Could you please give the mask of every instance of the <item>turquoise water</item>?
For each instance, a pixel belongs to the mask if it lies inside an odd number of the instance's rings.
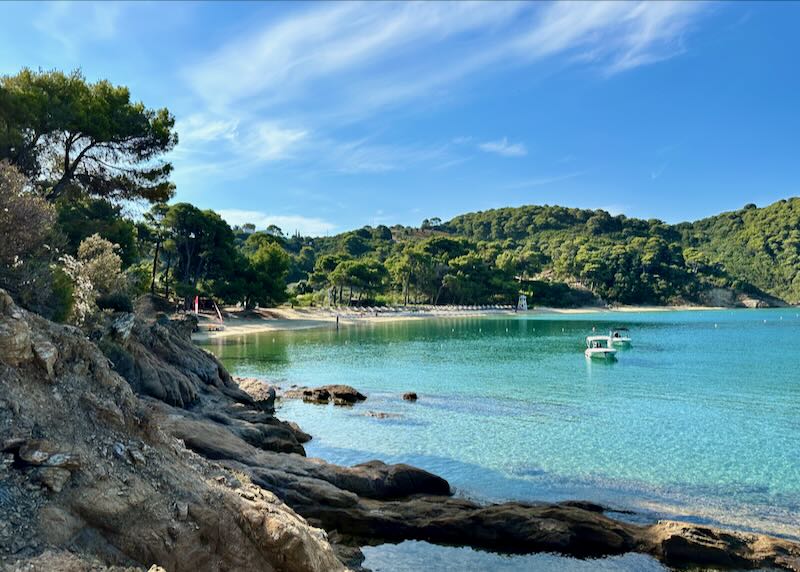
[[[307,446],[308,453],[336,463],[351,464],[375,458],[418,465],[446,477],[459,494],[484,500],[526,499],[531,500],[587,499],[638,512],[641,519],[669,517],[800,537],[800,322],[797,309],[564,315],[457,318],[380,323],[342,328],[264,334],[224,339],[209,346],[236,375],[260,377],[284,386],[347,383],[370,396],[367,401],[350,409],[285,401],[278,415],[297,422],[315,437]],[[630,326],[633,344],[615,363],[589,362],[583,357],[584,337],[595,331],[604,334],[612,324]],[[417,391],[419,402],[403,402],[402,392]],[[397,416],[380,420],[367,414],[372,410]]]

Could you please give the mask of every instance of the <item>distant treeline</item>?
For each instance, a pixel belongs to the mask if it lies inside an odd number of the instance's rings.
[[[289,279],[304,281],[299,289],[330,290],[338,300],[349,302],[351,288],[357,300],[385,295],[394,300],[436,303],[478,304],[514,301],[520,290],[538,304],[573,305],[588,303],[594,297],[608,303],[647,304],[701,303],[708,288],[720,287],[756,295],[766,293],[793,303],[800,301],[800,199],[793,198],[759,209],[752,205],[694,223],[669,225],[657,220],[644,220],[612,215],[604,211],[547,206],[526,206],[466,214],[444,223],[436,219],[424,221],[420,228],[377,226],[319,239],[292,238],[283,243],[295,259]]]
[[[173,195],[172,165],[163,158],[178,142],[174,118],[167,109],[153,110],[131,100],[128,89],[105,82],[88,83],[80,73],[26,71],[0,78],[0,256],[0,287],[10,290],[23,305],[55,318],[86,324],[101,309],[128,309],[137,295],[147,292],[178,302],[199,294],[246,307],[294,302],[304,304],[512,304],[522,291],[533,304],[568,306],[596,303],[659,304],[703,302],[705,293],[716,287],[754,294],[767,293],[792,303],[800,302],[800,199],[794,197],[760,209],[753,205],[696,222],[675,225],[611,215],[605,211],[546,206],[524,206],[461,215],[447,222],[432,217],[417,227],[366,227],[329,237],[285,236],[280,228],[231,227],[218,214],[186,203],[168,204]],[[144,216],[129,217],[129,205],[150,203]]]

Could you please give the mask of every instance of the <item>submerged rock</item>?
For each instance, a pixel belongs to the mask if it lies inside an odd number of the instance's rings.
[[[417,401],[418,397],[416,393],[414,392],[408,392],[403,394],[403,400],[410,401]]]

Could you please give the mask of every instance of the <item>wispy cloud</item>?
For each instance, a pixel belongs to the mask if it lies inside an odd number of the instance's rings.
[[[504,188],[511,190],[522,189],[543,186],[562,181],[567,180],[581,176],[583,172],[573,172],[567,174],[539,177],[516,182],[505,186]]]
[[[42,12],[34,22],[35,28],[56,41],[68,52],[71,57],[77,57],[79,51],[84,42],[112,39],[117,32],[119,22],[123,9],[123,5],[119,3],[109,2],[92,3],[88,2],[68,2],[49,2],[43,5]]]
[[[519,157],[527,155],[527,150],[524,144],[520,143],[510,143],[505,136],[501,139],[496,141],[491,141],[482,143],[478,146],[482,151],[496,154],[507,157]]]
[[[255,210],[223,209],[216,212],[231,225],[242,225],[246,223],[252,223],[261,231],[271,225],[275,225],[282,229],[287,235],[297,232],[305,236],[321,236],[336,230],[336,225],[320,218],[308,217],[297,215],[283,215],[271,214]]]
[[[696,2],[597,2],[589,4],[569,2],[545,4],[512,2],[414,3],[315,3],[259,23],[186,66],[182,74],[212,124],[193,127],[195,142],[212,144],[214,138],[230,143],[231,151],[258,163],[290,159],[302,152],[306,162],[327,168],[337,159],[342,172],[388,172],[415,159],[425,161],[425,153],[411,153],[395,144],[362,141],[339,133],[343,128],[380,118],[404,105],[415,112],[459,96],[467,82],[502,69],[529,67],[548,59],[593,68],[608,76],[673,57],[685,51],[685,36],[706,5]],[[525,156],[525,144],[503,140],[480,143],[480,150],[511,157]],[[438,164],[450,163],[459,157],[448,157]],[[466,143],[464,137],[452,143]]]

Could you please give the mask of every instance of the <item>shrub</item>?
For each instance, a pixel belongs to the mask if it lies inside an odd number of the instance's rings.
[[[67,321],[73,313],[74,303],[74,288],[73,281],[62,268],[53,266],[52,271],[51,289],[52,303],[52,319],[57,322],[63,323]]]
[[[120,293],[103,294],[97,298],[96,301],[97,306],[102,310],[110,310],[120,312],[133,312],[133,304],[131,299],[127,294]]]

